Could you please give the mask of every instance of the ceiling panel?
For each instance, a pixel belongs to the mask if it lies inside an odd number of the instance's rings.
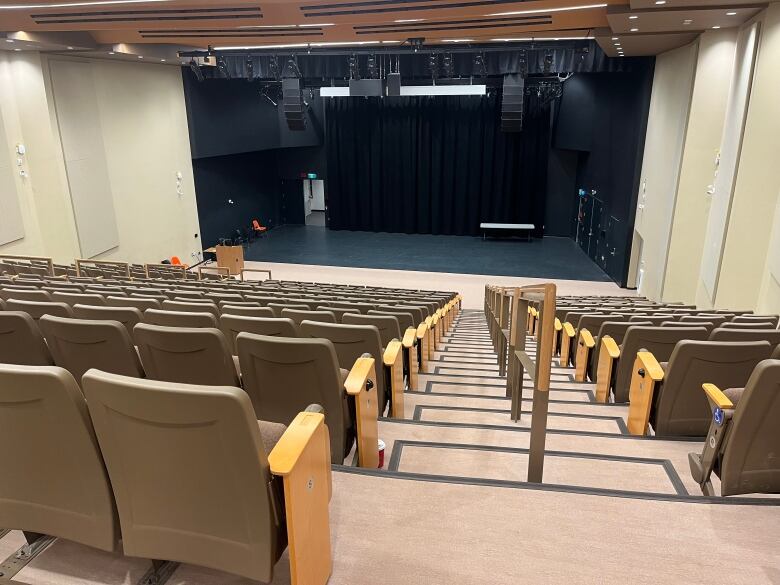
[[[612,32],[623,34],[638,33],[701,32],[705,30],[716,28],[726,28],[739,26],[757,14],[764,7],[752,5],[738,10],[723,7],[698,9],[692,8],[669,8],[649,10],[631,10],[615,7],[608,10],[607,17]]]

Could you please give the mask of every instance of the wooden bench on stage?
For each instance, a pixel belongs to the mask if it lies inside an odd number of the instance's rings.
[[[535,228],[535,224],[525,223],[518,224],[498,223],[481,223],[480,228],[483,233],[483,240],[484,240],[488,231],[500,233],[503,235],[509,235],[513,232],[522,231],[527,232],[529,241],[531,241],[531,233]]]

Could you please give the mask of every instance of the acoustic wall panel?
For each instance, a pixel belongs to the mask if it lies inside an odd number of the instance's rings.
[[[92,258],[119,245],[118,231],[109,177],[92,67],[91,63],[60,60],[50,60],[50,69],[57,119],[82,258]]]
[[[714,302],[717,291],[718,280],[736,180],[752,81],[759,30],[759,23],[755,23],[749,27],[741,30],[738,36],[734,67],[727,105],[725,123],[721,143],[719,164],[714,182],[714,188],[704,245],[701,268],[701,279],[710,300]]]
[[[16,168],[14,164],[15,157],[8,147],[8,141],[1,113],[0,114],[0,246],[21,239],[25,235],[15,178]]]

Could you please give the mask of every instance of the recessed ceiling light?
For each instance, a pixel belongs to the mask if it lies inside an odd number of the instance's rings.
[[[712,29],[720,29],[721,27],[717,25],[716,26],[712,26]]]
[[[139,54],[138,59],[144,59],[144,56],[140,55]]]
[[[402,41],[394,40],[384,40],[383,39],[382,44],[398,44],[402,43]]]
[[[733,12],[733,11],[731,12],[727,12],[726,15],[731,16],[733,16],[737,14],[737,12]]]
[[[14,51],[18,51],[16,52],[23,50],[20,48],[15,48]]]
[[[0,6],[0,10],[21,10],[32,9],[55,8],[83,7],[109,5],[126,4],[168,2],[172,0],[98,0],[100,1],[86,2],[42,3],[40,4],[32,4],[12,5]]]
[[[166,59],[161,59],[161,62],[164,62],[162,63],[166,62]]]
[[[335,26],[335,23],[312,23],[308,24],[302,24],[296,25],[300,28],[315,27],[326,27]]]
[[[107,53],[110,55],[114,55],[116,53],[112,52]]]
[[[12,39],[6,39],[6,42],[8,43],[12,43],[15,41]]]
[[[473,39],[442,39],[442,42],[449,43],[463,43],[474,42]]]
[[[592,40],[596,37],[590,36],[581,37],[574,36],[572,37],[560,37],[552,38],[546,37],[542,38],[538,37],[527,37],[521,38],[517,37],[513,38],[498,38],[490,39],[491,42],[528,42],[535,41],[533,42],[548,41],[575,40]]]
[[[637,28],[632,28],[631,27],[630,32],[637,32],[640,30]]]
[[[612,40],[615,41],[619,40],[619,37],[612,37]]]
[[[425,20],[426,19],[398,19],[393,21],[396,23],[408,23],[421,22]]]
[[[528,14],[544,13],[557,12],[603,8],[607,6],[606,2],[605,3],[595,4],[576,6],[555,8],[543,9],[535,9],[515,11],[495,13],[488,14],[487,16],[508,16]]]
[[[692,21],[691,19],[687,19],[683,21],[684,26],[685,25],[689,25],[693,22]]]
[[[66,50],[73,50],[73,48],[74,47],[70,46],[65,47],[68,49]]]
[[[657,5],[662,5],[666,4],[666,0],[656,0],[655,3]]]
[[[630,21],[631,20],[634,20],[640,18],[636,15],[633,15],[629,16]]]

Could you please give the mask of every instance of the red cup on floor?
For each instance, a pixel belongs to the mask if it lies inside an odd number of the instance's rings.
[[[382,440],[378,440],[378,468],[383,468],[384,462],[385,444]]]

